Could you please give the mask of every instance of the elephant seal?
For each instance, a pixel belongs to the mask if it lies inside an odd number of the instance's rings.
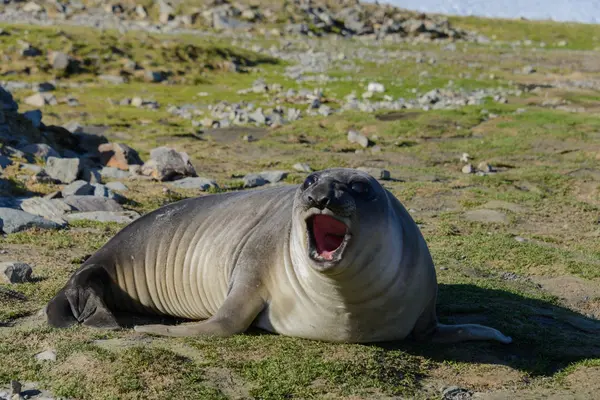
[[[166,315],[201,321],[176,325],[143,325],[134,327],[135,331],[168,336],[214,335],[228,336],[243,332],[252,325],[279,334],[332,342],[371,342],[401,340],[410,335],[416,339],[440,342],[457,342],[465,340],[493,340],[510,344],[511,339],[495,329],[476,324],[446,325],[438,323],[436,313],[437,281],[433,262],[424,239],[413,219],[397,199],[367,173],[352,169],[335,168],[310,174],[302,184],[249,191],[210,195],[183,200],[160,208],[132,222],[111,239],[79,268],[64,287],[47,305],[46,314],[50,326],[65,327],[76,323],[103,328],[120,328],[112,312],[120,311]]]

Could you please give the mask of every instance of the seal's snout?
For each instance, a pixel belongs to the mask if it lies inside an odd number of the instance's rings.
[[[328,207],[331,202],[330,196],[328,194],[322,195],[323,194],[319,194],[314,196],[312,195],[308,195],[307,198],[308,202],[311,207],[314,207],[322,210]]]

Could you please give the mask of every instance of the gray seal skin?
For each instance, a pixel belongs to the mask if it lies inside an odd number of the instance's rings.
[[[409,337],[437,342],[458,342],[468,340],[494,340],[508,344],[513,340],[495,329],[477,324],[447,325],[438,323],[436,315],[437,283],[434,265],[424,238],[408,212],[394,196],[367,173],[352,169],[337,168],[313,173],[300,185],[204,196],[180,201],[155,210],[128,225],[85,262],[45,308],[50,326],[65,327],[78,323],[94,327],[114,329],[119,327],[113,311],[165,315],[200,321],[175,325],[143,325],[134,327],[135,331],[167,336],[186,336],[205,335],[228,336],[243,332],[252,325],[279,334],[332,342],[371,342],[399,340]]]

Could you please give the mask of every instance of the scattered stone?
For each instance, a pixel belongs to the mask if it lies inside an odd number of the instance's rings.
[[[293,167],[296,171],[301,172],[310,173],[313,171],[312,169],[308,164],[304,163],[297,163],[296,165],[295,163]]]
[[[13,161],[9,158],[5,156],[0,155],[0,168],[5,168],[13,164]]]
[[[58,101],[54,95],[50,93],[37,93],[24,99],[24,103],[37,108],[41,108],[47,105],[57,105]]]
[[[442,400],[466,400],[472,398],[472,393],[466,389],[455,386],[451,386],[444,389],[442,393]]]
[[[38,4],[32,1],[29,1],[23,6],[22,10],[25,12],[32,13],[36,13],[40,12],[44,10],[44,8]]]
[[[160,181],[167,181],[179,179],[186,176],[197,176],[196,172],[186,152],[178,152],[172,148],[164,147],[159,147],[151,151],[151,159],[142,166],[142,173]]]
[[[23,116],[29,120],[35,128],[40,128],[42,121],[42,114],[41,110],[31,110],[24,113],[23,112]]]
[[[0,111],[7,111],[14,112],[18,111],[18,105],[14,100],[12,94],[1,86],[0,87]]]
[[[260,176],[261,177],[269,183],[276,183],[281,181],[287,177],[288,173],[284,171],[264,171],[259,174]]]
[[[244,188],[252,188],[262,186],[268,183],[268,181],[260,175],[258,174],[247,174],[247,175],[243,177],[243,182]]]
[[[462,168],[462,172],[466,174],[470,174],[475,172],[474,168],[473,167],[471,163],[464,165]]]
[[[111,182],[107,182],[105,186],[109,189],[113,191],[117,191],[124,192],[129,190],[128,187],[121,182],[115,181]]]
[[[2,262],[0,265],[0,274],[5,282],[13,284],[30,282],[31,280],[32,269],[30,265],[20,262]]]
[[[48,60],[53,69],[61,71],[66,71],[70,66],[72,61],[70,57],[66,54],[61,52],[54,51],[49,53]]]
[[[361,147],[366,148],[369,146],[369,141],[367,137],[354,130],[350,130],[347,137],[349,142],[359,144]]]
[[[94,186],[83,180],[76,180],[62,189],[62,196],[65,197],[71,196],[75,196],[94,195]]]
[[[76,180],[80,171],[80,160],[77,158],[58,158],[50,156],[47,159],[45,171],[50,177],[57,180],[62,183],[70,183]]]
[[[11,380],[11,393],[14,397],[16,395],[20,395],[20,394],[22,390],[22,385],[19,381],[15,380]]]
[[[67,221],[73,221],[84,220],[102,222],[129,223],[140,217],[139,213],[132,211],[123,211],[119,212],[111,211],[91,211],[89,212],[82,212],[74,213],[66,215]]]
[[[468,220],[473,222],[490,223],[506,224],[509,222],[508,217],[503,213],[495,210],[480,209],[476,210],[472,210],[465,212],[464,216]]]
[[[489,173],[494,172],[494,171],[493,167],[489,164],[485,162],[482,162],[478,164],[478,170],[485,173]]]
[[[126,79],[124,77],[115,75],[101,75],[97,77],[100,81],[111,84],[116,84],[116,85],[120,84],[124,84],[126,83]]]
[[[70,210],[70,207],[61,206],[47,198],[41,197],[33,197],[22,201],[20,205],[22,210],[31,214],[39,216],[62,225],[66,224],[62,217],[66,211]]]
[[[33,155],[35,157],[40,158],[46,160],[50,157],[61,158],[58,152],[48,145],[43,143],[37,144],[31,144],[19,149],[25,153]]]
[[[472,157],[467,153],[462,153],[461,158],[460,156],[460,161],[464,163],[469,163],[469,161]]]
[[[523,67],[523,73],[526,74],[534,74],[532,73],[536,72],[535,67],[534,69],[531,65],[527,65]]]
[[[138,108],[142,106],[144,102],[142,98],[140,97],[134,97],[130,102],[131,106],[135,107],[139,107]]]
[[[162,82],[167,79],[167,74],[161,71],[156,71],[146,70],[144,74],[144,76],[145,80],[149,82],[158,83]]]
[[[130,165],[143,165],[143,162],[136,151],[130,147],[124,144],[114,143],[107,143],[99,145],[98,149],[102,164],[108,167],[114,167],[125,171],[129,170]]]
[[[107,211],[114,212],[124,211],[122,207],[116,200],[107,197],[89,196],[69,196],[62,199],[64,203],[72,207],[73,210],[81,212]],[[68,215],[65,215],[64,219],[69,220]]]
[[[47,82],[43,82],[39,84],[34,88],[39,92],[42,93],[50,92],[56,90],[56,88],[54,84]]]
[[[130,177],[130,172],[121,170],[117,168],[113,167],[103,167],[101,171],[100,170],[100,174],[103,178],[110,179],[126,179]]]
[[[35,359],[38,361],[46,361],[55,362],[56,360],[56,352],[54,349],[50,349],[43,352],[39,353],[35,355]]]
[[[187,177],[173,182],[172,181],[171,185],[178,188],[183,189],[195,189],[203,191],[206,191],[212,188],[218,188],[217,183],[213,180],[201,177]]]
[[[391,179],[391,175],[390,171],[383,169],[368,167],[358,167],[357,169],[361,171],[365,172],[369,174],[375,178],[381,180],[389,180]]]
[[[368,84],[367,91],[373,93],[381,93],[385,92],[385,88],[383,84],[372,82]]]
[[[1,207],[0,210],[0,228],[3,232],[8,234],[23,231],[31,228],[50,229],[56,229],[63,226],[55,222],[23,211],[10,208]]]

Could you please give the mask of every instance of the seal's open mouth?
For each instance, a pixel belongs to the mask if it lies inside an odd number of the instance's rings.
[[[350,237],[348,228],[346,224],[331,216],[322,214],[318,214],[310,217],[307,221],[309,236],[309,254],[314,261],[325,262],[339,261]]]

